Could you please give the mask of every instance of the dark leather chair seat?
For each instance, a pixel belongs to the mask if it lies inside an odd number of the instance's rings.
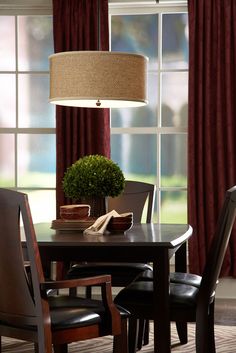
[[[52,327],[54,329],[65,329],[75,327],[83,327],[84,325],[85,320],[86,322],[86,326],[97,324],[101,323],[101,319],[100,315],[86,308],[76,308],[76,307],[68,309],[68,307],[60,308],[54,308],[50,310]]]
[[[58,296],[50,296],[49,301],[51,316],[52,320],[52,324],[55,329],[59,328],[79,326],[83,326],[85,319],[87,325],[91,324],[99,323],[103,320],[106,313],[104,306],[100,300],[80,298],[81,297],[71,297],[60,295]],[[122,318],[129,316],[129,312],[125,309],[118,305],[116,306],[120,312]]]
[[[106,312],[106,310],[101,300],[91,299],[87,298],[67,296],[62,295],[59,295],[55,296],[50,296],[49,299],[50,311],[57,310],[63,310],[63,308],[69,308],[73,309],[76,308],[80,309],[82,308],[95,313],[98,315],[103,316]],[[129,315],[129,311],[119,305],[116,305],[122,317],[128,317]]]
[[[170,282],[173,283],[179,283],[193,286],[199,288],[201,283],[202,277],[198,275],[189,273],[173,272],[171,272],[170,275]],[[153,271],[151,271],[147,270],[139,275],[136,280],[141,281],[152,281],[153,279]]]
[[[198,275],[189,273],[173,272],[174,273],[170,273],[170,282],[173,283],[179,283],[188,285],[193,286],[199,288],[201,283],[202,277]]]
[[[112,276],[112,286],[125,286],[132,282],[139,275],[145,272],[152,272],[152,268],[150,265],[143,263],[109,263],[109,268],[107,263],[89,263],[87,264],[76,264],[71,267],[67,274],[67,279],[81,278],[94,276],[94,274],[98,275],[102,275],[108,273]]]
[[[152,305],[149,304],[153,302],[153,281],[136,281],[131,284],[119,292],[115,299],[115,303],[119,303],[119,305],[124,305],[124,307],[139,317],[145,312],[145,319],[153,319],[153,312]],[[170,296],[171,308],[182,310],[182,306],[185,311],[187,307],[192,308],[196,307],[197,300],[199,289],[196,287],[189,285],[185,285],[177,283],[170,283]]]
[[[71,297],[59,295],[49,297],[49,302],[51,318],[51,323],[53,330],[60,329],[67,329],[75,327],[84,327],[84,322],[86,322],[86,326],[97,324],[100,324],[104,318],[106,313],[106,309],[105,308],[100,300],[95,300],[87,299],[76,297]],[[128,318],[130,314],[129,311],[123,308],[119,305],[116,305],[120,313],[122,318]],[[7,322],[0,321],[1,324],[7,324]],[[36,326],[32,326],[32,330],[36,330]]]

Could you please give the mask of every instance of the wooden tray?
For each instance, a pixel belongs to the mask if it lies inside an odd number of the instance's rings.
[[[92,225],[95,222],[96,218],[91,217],[83,220],[79,220],[75,221],[76,220],[71,221],[59,219],[53,220],[51,226],[52,229],[61,230],[71,230],[82,231],[86,229]]]

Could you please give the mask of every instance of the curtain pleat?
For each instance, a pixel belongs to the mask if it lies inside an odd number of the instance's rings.
[[[236,101],[235,97],[236,87],[236,0],[188,0],[189,18],[189,123],[188,134],[189,138],[188,147],[188,221],[193,227],[194,233],[189,243],[189,253],[190,271],[196,273],[202,273],[208,252],[216,226],[217,221],[226,190],[236,184]],[[232,234],[223,265],[221,275],[227,275],[236,276],[236,235],[235,230]]]
[[[110,122],[109,109],[81,108],[56,106],[56,194],[57,216],[59,216],[59,206],[68,203],[62,190],[62,180],[65,172],[68,167],[82,156],[92,154],[100,154],[110,158]],[[53,21],[54,49],[55,53],[65,51],[90,50],[109,50],[108,15],[108,0],[53,0]],[[98,28],[98,1],[100,1],[100,25]],[[98,31],[100,26],[100,40]]]

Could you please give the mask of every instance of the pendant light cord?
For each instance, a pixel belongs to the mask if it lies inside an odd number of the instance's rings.
[[[100,52],[101,48],[101,32],[100,34],[101,30],[100,14],[100,0],[97,0],[97,17],[98,33],[98,49]]]
[[[101,28],[100,17],[100,0],[97,0],[97,17],[98,33],[98,51],[102,50],[101,49],[101,45],[100,32]],[[96,106],[99,107],[101,106],[101,103],[99,99],[98,99],[96,103]]]

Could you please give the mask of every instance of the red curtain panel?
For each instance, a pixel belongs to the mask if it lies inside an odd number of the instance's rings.
[[[100,154],[110,158],[110,124],[109,109],[77,108],[56,106],[56,192],[57,216],[59,216],[59,206],[67,203],[62,188],[62,180],[65,172],[68,167],[82,156],[92,154]],[[54,45],[55,53],[66,51],[89,50],[109,50],[108,15],[108,0],[53,0],[53,23]],[[98,27],[98,13],[101,15]],[[100,1],[100,10],[98,11],[98,1]]]
[[[236,184],[236,101],[235,97],[236,87],[236,0],[188,0],[189,18],[189,129],[188,158],[188,221],[193,226],[194,234],[189,242],[190,272],[201,273],[206,259],[226,190]],[[236,277],[236,233],[233,231],[222,269],[222,276],[230,275]]]

